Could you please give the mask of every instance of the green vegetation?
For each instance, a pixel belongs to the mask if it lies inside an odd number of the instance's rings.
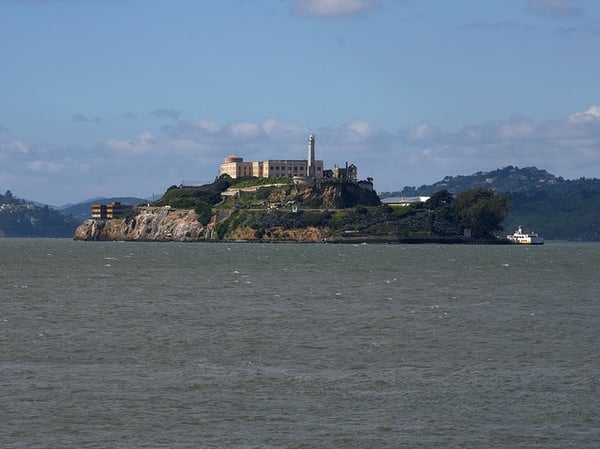
[[[233,188],[239,188],[268,185],[275,184],[287,185],[292,184],[292,180],[288,178],[270,178],[254,177],[250,176],[233,179],[226,175],[222,175],[221,178],[225,179],[229,179],[231,182],[230,186]]]
[[[391,239],[432,238],[458,238],[462,235],[464,226],[472,228],[474,238],[493,238],[492,232],[498,229],[506,211],[507,197],[482,189],[475,189],[456,198],[446,190],[435,194],[428,202],[405,207],[377,206],[367,206],[361,205],[343,209],[303,209],[293,212],[291,207],[274,209],[256,208],[235,208],[227,218],[218,223],[216,230],[219,239],[226,239],[235,234],[237,229],[246,228],[254,230],[254,238],[261,239],[273,229],[301,229],[309,227],[321,228],[327,231],[327,236],[340,238],[351,237],[375,237]]]
[[[286,185],[291,184],[287,178],[265,178],[249,177],[234,179],[226,175],[222,175],[212,183],[196,187],[183,187],[172,185],[167,191],[154,205],[159,206],[168,206],[180,209],[194,209],[199,216],[199,221],[206,225],[210,220],[213,208],[223,201],[222,193],[229,188],[235,189],[239,189],[251,187],[258,187],[257,192],[259,192],[258,199],[265,199],[272,191],[268,189],[277,189],[277,187],[259,187],[274,184],[281,184]],[[241,195],[246,197],[246,201],[250,202],[257,198],[257,195],[252,195],[245,192],[240,192],[238,199]]]
[[[495,194],[492,190],[480,188],[476,188],[460,193],[455,200],[455,213],[459,224],[464,228],[470,228],[474,237],[487,238],[492,237],[493,233],[502,229],[500,225],[508,210],[509,195]]]
[[[194,209],[198,213],[200,222],[206,225],[215,217],[215,235],[217,239],[236,238],[239,232],[250,233],[253,238],[261,239],[272,234],[273,230],[299,230],[309,228],[321,229],[328,237],[375,237],[395,239],[414,238],[456,237],[461,236],[463,227],[471,227],[476,238],[488,238],[498,229],[506,211],[507,199],[486,189],[475,189],[460,195],[456,198],[446,190],[434,194],[427,203],[404,207],[381,206],[375,191],[361,188],[357,183],[328,180],[310,185],[296,186],[287,179],[245,178],[234,180],[227,176],[222,176],[213,183],[196,188],[184,188],[172,186],[155,205]],[[228,195],[222,195],[229,188]]]
[[[466,176],[447,176],[441,181],[434,184],[420,187],[406,187],[400,192],[385,192],[381,194],[382,198],[389,196],[408,196],[431,195],[435,192],[446,190],[456,195],[471,189],[480,188],[490,189],[495,192],[510,195],[510,205],[502,225],[510,234],[520,225],[528,229],[532,228],[548,240],[557,239],[591,241],[600,241],[600,179],[581,178],[574,180],[566,180],[534,167],[521,168],[509,166],[504,168],[486,172],[479,172]]]
[[[600,191],[595,191],[591,189],[573,190],[560,193],[553,188],[530,195],[524,194],[515,194],[511,196],[511,209],[504,223],[505,229],[511,231],[520,225],[532,227],[546,239],[578,240],[587,241],[600,241]]]
[[[168,206],[179,209],[194,209],[199,216],[199,221],[204,225],[208,224],[212,215],[212,208],[221,201],[221,193],[231,186],[231,178],[226,176],[222,176],[214,182],[195,188],[186,188],[175,186],[170,187],[160,200],[154,203],[157,206]]]
[[[171,186],[163,196],[162,198],[155,202],[155,206],[170,206],[174,208],[191,209],[208,204],[211,206],[221,201],[221,192],[225,191],[232,183],[226,177],[222,177],[212,183],[193,188],[184,188],[176,186]]]

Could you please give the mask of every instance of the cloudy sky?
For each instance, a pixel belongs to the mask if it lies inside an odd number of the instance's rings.
[[[360,178],[373,177],[377,191],[399,190],[404,186],[434,183],[447,175],[469,174],[513,165],[524,167],[533,165],[568,179],[600,176],[600,0],[0,0],[0,191],[11,190],[16,196],[55,205],[81,201],[92,197],[126,195],[149,197],[183,181],[209,182],[216,177],[223,157],[235,153],[250,161],[274,158],[305,159],[307,135],[315,133],[317,156],[329,168],[349,162],[357,164]]]

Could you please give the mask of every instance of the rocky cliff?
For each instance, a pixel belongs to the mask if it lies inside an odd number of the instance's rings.
[[[436,204],[420,205],[399,209],[381,205],[375,192],[356,183],[338,182],[324,182],[306,186],[298,186],[290,184],[260,186],[253,189],[240,189],[230,194],[223,195],[216,191],[207,196],[206,189],[194,189],[173,188],[166,193],[165,200],[173,204],[136,209],[135,215],[126,218],[103,220],[87,220],[76,230],[74,238],[78,240],[123,241],[236,241],[281,242],[315,242],[396,241],[409,238],[429,239],[454,237],[461,231],[456,226],[456,219],[444,202],[440,211]]]
[[[74,240],[109,241],[115,240],[122,241],[200,241],[205,239],[206,229],[198,220],[198,216],[194,210],[173,210],[169,207],[152,207],[140,209],[134,217],[105,220],[88,219],[75,230]]]
[[[214,232],[214,220],[207,228],[198,222],[198,215],[192,210],[173,210],[167,207],[145,208],[132,217],[106,220],[88,219],[77,228],[74,236],[74,240],[95,241],[172,241],[188,242],[220,240]],[[239,226],[226,236],[224,240],[230,241],[297,242],[320,242],[326,239],[328,228],[321,228],[312,226],[292,228],[288,228],[281,226],[274,226],[263,232],[259,239],[256,234],[256,230],[244,224]]]

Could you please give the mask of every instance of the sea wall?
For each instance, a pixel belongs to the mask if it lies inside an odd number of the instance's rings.
[[[88,219],[77,228],[74,236],[74,240],[100,241],[200,241],[205,239],[206,229],[198,220],[198,215],[192,210],[173,210],[169,207],[151,207],[138,210],[137,214],[131,217],[105,220],[95,219]]]

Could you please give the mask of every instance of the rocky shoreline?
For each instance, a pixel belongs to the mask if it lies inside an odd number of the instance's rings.
[[[278,227],[270,229],[259,238],[254,235],[255,230],[248,228],[241,228],[229,238],[219,239],[215,234],[215,223],[213,222],[205,226],[198,221],[198,215],[193,209],[174,209],[167,207],[151,207],[139,209],[136,215],[130,217],[113,219],[88,219],[77,228],[74,235],[74,240],[89,241],[127,241],[150,242],[215,242],[238,243],[317,243],[342,244],[508,244],[508,241],[500,239],[489,239],[485,240],[463,237],[423,236],[408,237],[347,234],[338,236],[328,236],[328,228],[311,227],[287,229]]]
[[[135,216],[115,219],[89,219],[83,222],[75,231],[74,240],[95,241],[179,241],[183,242],[202,241],[206,240],[207,228],[198,221],[198,216],[194,210],[175,210],[168,207],[152,207],[140,209]]]

